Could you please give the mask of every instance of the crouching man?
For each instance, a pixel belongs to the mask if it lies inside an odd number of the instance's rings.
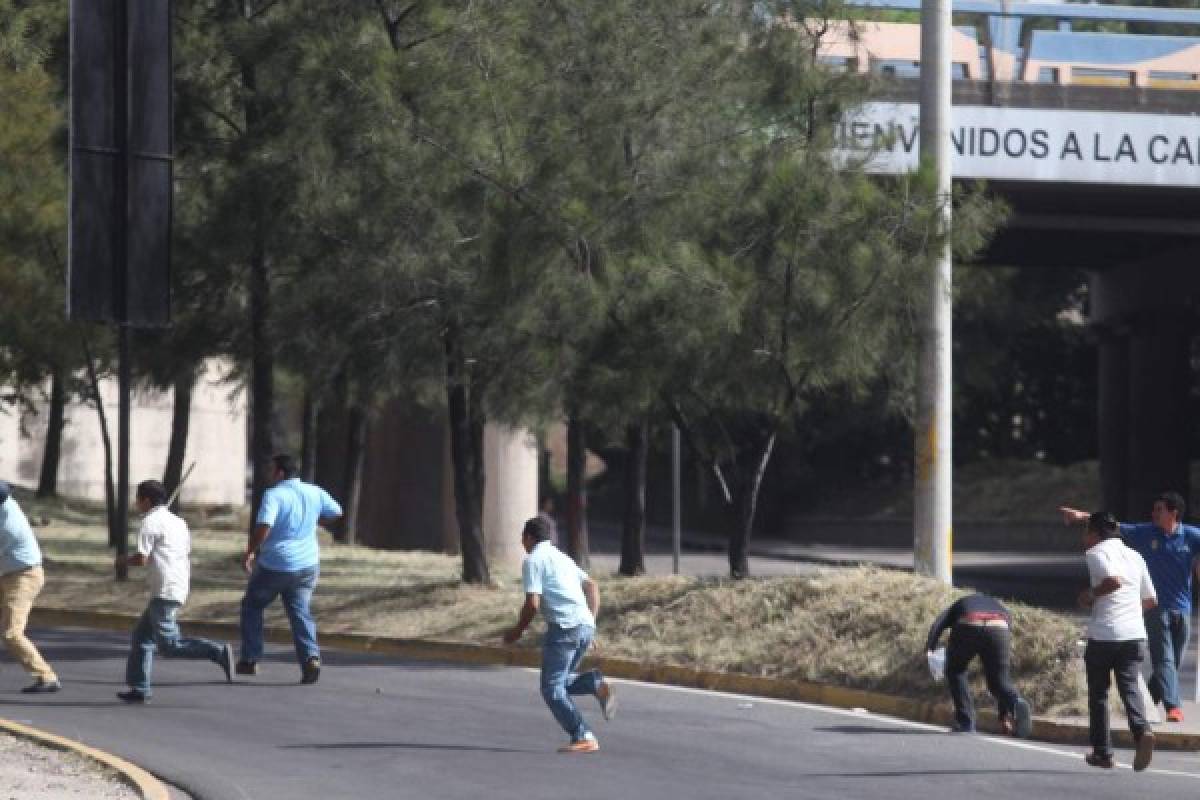
[[[1031,714],[1029,706],[1013,687],[1009,675],[1011,643],[1011,614],[999,601],[983,593],[962,597],[940,614],[931,627],[927,639],[926,651],[933,651],[943,631],[951,630],[946,651],[945,675],[955,710],[955,732],[975,732],[975,716],[967,673],[969,663],[978,655],[982,663],[987,687],[997,704],[1000,726],[1004,733],[1026,739],[1031,734]]]
[[[571,696],[590,694],[598,699],[604,719],[612,719],[616,709],[616,696],[613,688],[596,669],[582,674],[577,671],[593,640],[599,601],[598,587],[576,563],[552,544],[553,524],[544,515],[530,519],[525,525],[522,534],[522,544],[527,553],[522,569],[522,580],[526,597],[515,626],[504,633],[504,641],[511,644],[519,640],[540,609],[548,627],[544,639],[540,682],[542,696],[559,724],[570,737],[570,743],[559,750],[565,753],[586,753],[599,751],[599,744],[574,702]]]

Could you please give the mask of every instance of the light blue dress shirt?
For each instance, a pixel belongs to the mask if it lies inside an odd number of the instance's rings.
[[[8,574],[40,565],[42,561],[41,552],[27,519],[14,498],[8,497],[0,507],[0,575]]]
[[[319,565],[319,552],[316,530],[318,520],[323,517],[339,517],[342,513],[341,507],[325,490],[295,478],[281,481],[264,493],[256,523],[270,525],[270,532],[260,548],[257,560],[258,565],[271,571],[294,572]]]
[[[526,594],[537,594],[541,596],[540,609],[547,623],[565,629],[574,628],[582,624],[594,626],[595,620],[587,604],[582,585],[589,575],[576,565],[574,561],[548,541],[542,541],[537,544],[524,560],[522,570],[523,587]]]

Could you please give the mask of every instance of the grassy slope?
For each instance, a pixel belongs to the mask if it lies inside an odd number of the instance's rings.
[[[799,679],[869,689],[928,699],[944,698],[944,689],[931,683],[924,664],[923,645],[928,625],[954,594],[936,582],[904,573],[871,569],[829,570],[811,576],[753,579],[734,583],[724,579],[669,577],[626,579],[600,575],[602,602],[599,636],[605,654],[632,659]],[[422,637],[497,644],[502,630],[513,622],[521,597],[515,576],[503,576],[494,589],[460,585],[458,559],[437,554],[387,552],[333,545],[326,539],[322,552],[322,577],[314,603],[321,629],[404,637]],[[37,502],[23,494],[19,497],[38,525],[37,532],[47,556],[47,586],[38,602],[40,606],[138,613],[146,597],[140,579],[119,585],[112,580],[111,557],[95,509]],[[1063,616],[1014,604],[1016,636],[1013,677],[1039,713],[1081,712],[1084,707],[1082,669],[1074,654],[1079,625]],[[235,622],[244,579],[237,561],[244,539],[238,531],[196,527],[193,539],[193,591],[183,618]],[[286,624],[277,607],[268,618],[269,624]]]

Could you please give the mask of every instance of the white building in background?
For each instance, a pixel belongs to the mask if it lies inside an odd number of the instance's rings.
[[[245,391],[228,379],[229,363],[214,359],[206,362],[193,392],[185,466],[196,463],[180,494],[183,504],[217,504],[239,506],[246,502],[247,426],[247,400]],[[104,450],[98,416],[93,405],[77,401],[67,404],[57,488],[60,495],[104,501]],[[130,470],[130,492],[142,479],[162,479],[171,435],[173,392],[135,389],[132,400]],[[0,478],[28,488],[36,487],[40,473],[47,420],[48,402],[29,408],[0,407]],[[114,449],[116,445],[118,413],[118,389],[115,377],[101,381],[101,392]]]

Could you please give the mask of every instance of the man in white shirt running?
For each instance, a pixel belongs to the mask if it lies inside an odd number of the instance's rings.
[[[160,649],[165,657],[212,661],[222,668],[227,682],[232,682],[233,652],[231,646],[200,638],[182,638],[176,616],[188,596],[190,580],[190,535],[186,522],[168,509],[165,489],[159,481],[143,481],[137,488],[135,506],[144,516],[138,536],[136,554],[124,559],[128,566],[147,566],[151,597],[133,632],[126,672],[127,690],[116,695],[129,704],[147,703],[151,695],[151,671],[155,650]]]
[[[1138,684],[1138,673],[1147,636],[1142,612],[1156,607],[1157,599],[1145,562],[1140,554],[1123,543],[1118,521],[1109,512],[1096,512],[1089,516],[1083,539],[1090,586],[1079,594],[1080,606],[1091,608],[1085,654],[1088,689],[1089,731],[1093,751],[1084,757],[1089,765],[1102,768],[1113,768],[1108,702],[1110,674],[1115,675],[1118,692],[1125,708],[1130,731],[1137,746],[1132,769],[1142,771],[1150,764],[1154,747],[1154,735],[1147,721]]]
[[[591,753],[599,750],[599,744],[571,697],[588,694],[596,696],[605,720],[613,718],[616,708],[616,693],[597,669],[582,674],[577,671],[591,644],[595,633],[595,617],[599,603],[598,587],[576,563],[552,544],[554,525],[546,516],[540,515],[527,521],[522,532],[522,544],[528,554],[523,563],[522,578],[526,599],[520,611],[517,624],[503,634],[505,643],[514,643],[519,639],[540,610],[546,622],[540,683],[542,696],[558,723],[570,737],[570,743],[560,748],[562,753]]]

